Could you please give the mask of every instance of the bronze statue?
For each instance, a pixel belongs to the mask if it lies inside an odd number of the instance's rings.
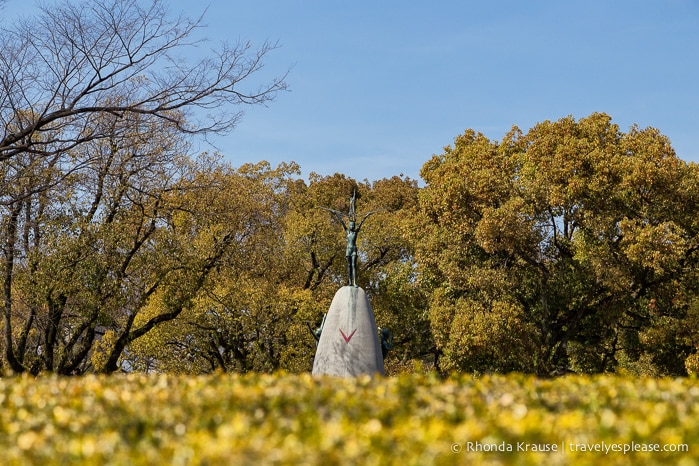
[[[393,349],[393,336],[392,332],[388,329],[380,327],[378,329],[380,340],[382,353],[382,357],[385,359],[388,352]]]
[[[327,313],[324,313],[323,316],[320,326],[317,329],[313,330],[311,326],[309,321],[306,322],[307,325],[316,342],[316,346],[318,343],[324,326]]]
[[[324,207],[318,207],[330,212],[336,220],[340,222],[345,231],[347,240],[346,254],[346,258],[348,266],[348,275],[349,285],[357,287],[356,275],[357,259],[357,236],[364,222],[374,211],[367,213],[357,225],[356,206],[356,189],[350,199],[350,205],[349,212],[345,213],[332,209]],[[343,217],[347,218],[348,222],[347,224],[343,221]]]

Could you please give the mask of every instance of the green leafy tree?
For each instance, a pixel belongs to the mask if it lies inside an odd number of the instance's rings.
[[[576,122],[572,117],[540,123],[525,134],[515,127],[498,143],[470,130],[457,138],[454,145],[424,164],[421,174],[427,184],[421,193],[421,213],[413,228],[423,283],[433,291],[429,313],[444,370],[497,371],[521,370],[546,375],[563,371],[600,372],[619,368],[664,374],[684,374],[684,360],[693,352],[691,331],[683,327],[692,297],[696,295],[697,235],[697,167],[677,159],[668,139],[653,128],[633,128],[623,134],[606,114],[593,114]]]

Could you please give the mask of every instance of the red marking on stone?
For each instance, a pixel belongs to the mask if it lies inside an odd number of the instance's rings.
[[[351,339],[355,333],[356,331],[356,329],[349,334],[349,336],[348,336],[344,333],[342,329],[339,329],[342,336],[346,343],[348,344]]]

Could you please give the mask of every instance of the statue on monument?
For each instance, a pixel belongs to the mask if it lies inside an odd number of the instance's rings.
[[[316,346],[318,344],[320,337],[321,336],[326,317],[327,317],[327,313],[324,313],[323,316],[320,326],[314,330],[312,328],[309,321],[306,322],[307,325],[316,342]]]
[[[356,203],[356,189],[350,199],[350,207],[348,213],[341,212],[336,210],[324,207],[318,207],[330,212],[336,220],[340,222],[346,234],[347,241],[346,254],[346,258],[348,266],[348,277],[349,285],[357,287],[356,271],[357,265],[357,236],[365,220],[376,211],[372,211],[366,214],[357,226]],[[349,220],[347,224],[343,221],[343,217]]]
[[[336,293],[319,331],[312,332],[315,338],[318,332],[316,352],[313,362],[312,375],[357,376],[362,374],[385,375],[384,362],[385,352],[392,347],[392,338],[387,330],[378,331],[372,308],[365,291],[357,285],[357,238],[363,224],[373,212],[369,212],[358,222],[356,211],[357,194],[355,189],[350,199],[349,209],[347,213],[324,207],[318,207],[329,212],[342,225],[346,235],[346,252],[349,286],[342,286]]]
[[[382,357],[385,359],[388,352],[393,349],[393,334],[389,329],[380,327],[379,326],[378,331],[380,336],[380,340],[382,353]]]

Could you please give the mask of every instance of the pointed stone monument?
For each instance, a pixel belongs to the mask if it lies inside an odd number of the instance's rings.
[[[373,212],[367,213],[357,226],[355,209],[356,192],[351,196],[349,214],[322,207],[331,213],[335,219],[341,223],[347,236],[346,256],[348,267],[348,277],[349,285],[339,289],[334,297],[329,310],[324,319],[317,347],[312,373],[314,375],[330,375],[348,377],[365,374],[374,375],[384,375],[383,357],[374,315],[365,291],[356,285],[357,236],[364,222]],[[347,218],[348,224],[343,221],[343,217]]]
[[[379,374],[384,376],[384,364],[374,315],[368,299],[363,289],[355,286],[343,286],[335,295],[325,319],[322,332],[319,339],[312,372],[313,375],[331,375],[345,377],[357,376],[364,374],[374,375]]]

